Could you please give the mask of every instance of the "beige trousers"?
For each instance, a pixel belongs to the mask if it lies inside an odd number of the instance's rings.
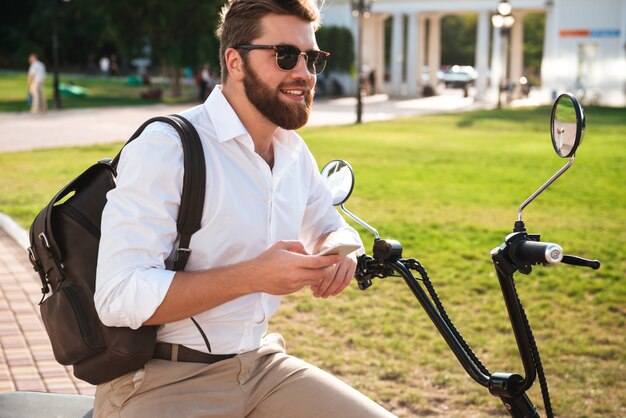
[[[94,414],[94,418],[111,417],[161,417],[184,418],[188,417],[253,418],[340,418],[395,417],[391,413],[335,377],[299,359],[286,354],[282,337],[276,333],[265,337],[263,347],[214,364],[185,363],[153,359],[148,362],[144,369],[125,375],[97,387]]]
[[[44,90],[44,84],[33,81],[30,85],[29,91],[31,94],[31,113],[36,113],[45,112],[47,109],[47,107]]]

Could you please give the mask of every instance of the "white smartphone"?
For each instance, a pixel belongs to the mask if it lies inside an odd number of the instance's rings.
[[[361,245],[353,243],[340,243],[332,246],[318,253],[317,255],[336,255],[345,256],[359,249]]]

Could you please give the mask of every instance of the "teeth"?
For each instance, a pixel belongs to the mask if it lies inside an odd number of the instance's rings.
[[[287,94],[298,95],[302,95],[303,93],[303,91],[301,90],[283,90],[283,92]]]

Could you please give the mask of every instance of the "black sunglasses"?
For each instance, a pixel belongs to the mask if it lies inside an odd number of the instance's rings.
[[[239,45],[234,47],[236,49],[252,50],[259,49],[274,49],[276,56],[276,64],[281,70],[288,71],[293,70],[296,66],[301,55],[305,55],[306,65],[310,74],[321,74],[326,65],[327,59],[330,53],[318,50],[313,50],[303,51],[292,45]]]

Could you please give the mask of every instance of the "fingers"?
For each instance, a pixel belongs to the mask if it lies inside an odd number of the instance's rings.
[[[323,279],[321,283],[313,290],[313,295],[318,298],[325,298],[329,296],[334,288],[338,286],[337,283],[339,280],[337,279],[338,269],[342,266],[338,265],[334,266],[334,271],[330,275]]]
[[[354,275],[350,268],[349,264],[342,264],[341,266],[342,272],[338,271],[336,275],[336,280],[333,282],[334,286],[329,287],[325,295],[321,296],[324,297],[335,296],[342,292],[350,283]]]
[[[308,255],[302,243],[297,241],[279,241],[257,258],[258,264],[257,268],[259,277],[264,277],[260,281],[263,285],[262,291],[272,294],[286,294],[294,292],[306,286],[310,286],[316,297],[326,297],[338,294],[348,285],[354,271],[350,264],[356,264],[355,260],[350,261],[350,257],[344,257],[337,255]],[[276,274],[279,270],[280,274]]]
[[[324,298],[335,296],[343,291],[350,283],[356,268],[356,261],[351,257],[344,257],[341,261],[334,266],[334,272],[329,276],[325,277],[319,285],[320,286],[313,286],[312,290],[315,297]]]
[[[305,248],[302,242],[293,240],[288,241],[286,240],[282,240],[273,245],[273,249],[274,248],[280,249],[299,254],[307,255],[308,253]]]

